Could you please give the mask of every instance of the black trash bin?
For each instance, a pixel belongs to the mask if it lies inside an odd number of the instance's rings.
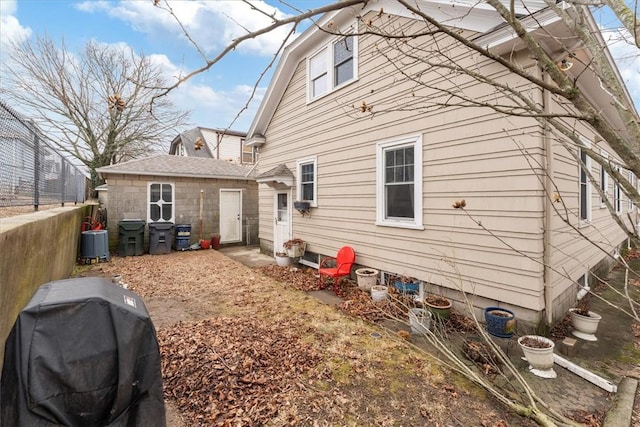
[[[119,256],[138,256],[144,254],[144,232],[145,220],[132,219],[130,220],[123,220],[118,223],[119,233]]]
[[[175,246],[176,250],[186,250],[190,247],[191,225],[189,224],[177,224],[175,227],[175,231],[176,237]]]
[[[163,254],[170,253],[173,240],[174,223],[166,222],[156,222],[152,223],[149,223],[149,254]]]
[[[26,427],[82,426],[145,427],[166,427],[162,385],[161,360],[155,329],[144,304],[138,295],[102,278],[93,276],[52,282],[42,285],[19,315],[5,344],[4,362],[0,384],[0,425]]]

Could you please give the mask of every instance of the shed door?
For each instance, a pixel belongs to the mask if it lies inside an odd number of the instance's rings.
[[[274,205],[275,209],[274,216],[274,253],[283,250],[283,243],[290,239],[290,218],[291,214],[290,207],[290,191],[277,191],[275,195]]]
[[[241,227],[242,221],[241,215],[242,209],[242,195],[241,190],[220,190],[220,239],[221,243],[236,242],[242,241]]]

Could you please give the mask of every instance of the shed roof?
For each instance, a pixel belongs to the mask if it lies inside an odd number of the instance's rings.
[[[187,157],[171,155],[160,155],[158,156],[133,160],[109,166],[98,168],[97,171],[103,179],[112,174],[139,175],[153,175],[179,177],[210,178],[239,179],[248,179],[255,180],[255,175],[252,169],[228,161],[216,159]]]

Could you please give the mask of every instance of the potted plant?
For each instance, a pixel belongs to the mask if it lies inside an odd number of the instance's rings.
[[[278,266],[289,266],[291,263],[291,259],[284,250],[282,250],[277,252],[276,251],[275,256],[276,262]]]
[[[577,307],[569,309],[573,328],[572,334],[577,337],[587,341],[597,341],[597,337],[595,336],[599,323],[602,318],[601,315],[589,310],[589,303],[587,298],[583,298],[580,302]]]
[[[417,294],[419,291],[420,282],[416,279],[409,276],[392,276],[391,278],[394,287],[398,292],[408,294]]]
[[[514,334],[516,325],[515,314],[510,310],[499,307],[492,306],[484,308],[484,314],[487,330],[487,332],[491,335],[502,338],[509,338]]]
[[[388,297],[388,290],[387,286],[375,285],[373,286],[372,286],[370,290],[371,294],[371,297],[374,302],[385,301]]]
[[[555,378],[557,374],[553,371],[554,359],[554,355],[553,353],[555,345],[553,341],[545,337],[534,335],[526,335],[518,338],[518,343],[523,351],[525,357],[530,366],[532,373],[545,378]]]
[[[372,286],[376,285],[379,272],[378,270],[371,268],[362,268],[354,270],[356,275],[357,279],[358,287],[364,290],[369,291]]]
[[[450,310],[452,306],[452,302],[447,298],[442,296],[436,295],[428,295],[424,300],[424,304],[427,309],[438,319],[444,320],[448,319],[450,314]]]
[[[306,248],[306,244],[303,240],[298,238],[294,238],[287,241],[283,244],[283,248],[285,249],[286,255],[292,258],[298,258],[303,256]]]

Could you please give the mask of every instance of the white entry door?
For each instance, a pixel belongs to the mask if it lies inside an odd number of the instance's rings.
[[[290,203],[290,191],[277,191],[275,194],[274,206],[275,210],[274,215],[274,253],[283,250],[283,243],[290,239],[290,218],[291,214]]]
[[[233,189],[231,190],[220,190],[220,239],[221,243],[236,242],[242,241],[242,236],[241,229],[242,219],[241,215],[242,211],[242,191]]]

